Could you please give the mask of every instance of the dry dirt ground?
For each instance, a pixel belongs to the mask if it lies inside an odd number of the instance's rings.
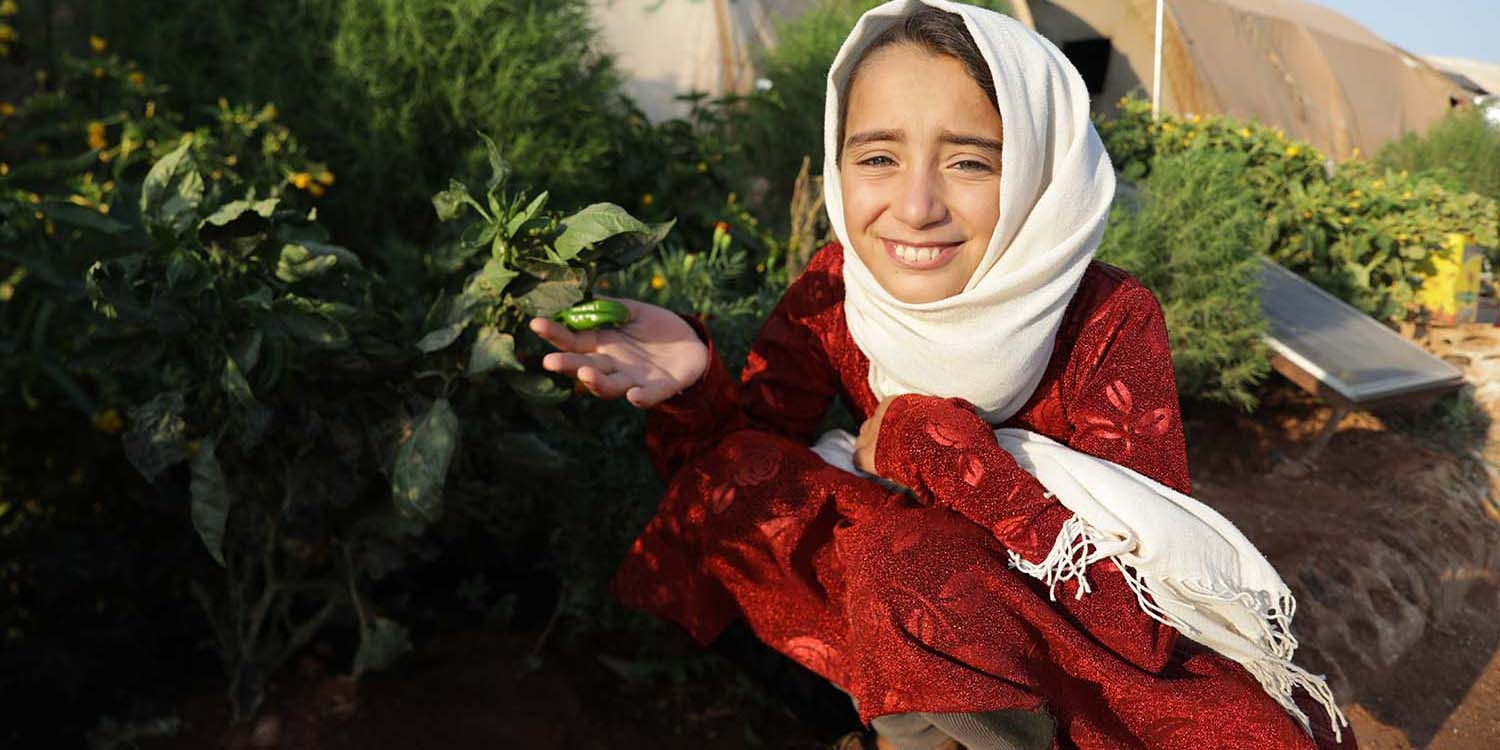
[[[1277,389],[1254,418],[1211,409],[1188,420],[1196,495],[1232,519],[1272,560],[1298,596],[1299,663],[1328,676],[1367,750],[1495,750],[1500,747],[1500,610],[1500,512],[1488,473],[1474,447],[1455,440],[1441,411],[1389,423],[1366,413],[1349,416],[1311,467],[1298,461],[1330,411],[1288,387]],[[662,669],[663,662],[607,665],[600,655],[632,659],[637,647],[625,641],[550,647],[540,670],[518,669],[535,636],[473,631],[429,639],[393,673],[371,677],[358,687],[326,672],[315,654],[277,682],[260,725],[226,732],[221,686],[207,683],[187,692],[178,712],[187,724],[174,739],[143,742],[145,748],[265,747],[382,750],[389,748],[654,748],[829,748],[834,731],[799,721],[767,690],[748,681],[724,660],[683,643],[677,656],[691,667]]]

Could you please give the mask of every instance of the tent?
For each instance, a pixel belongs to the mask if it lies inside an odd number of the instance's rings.
[[[1172,113],[1226,114],[1283,128],[1292,137],[1306,140],[1334,158],[1348,157],[1356,147],[1368,153],[1409,130],[1423,130],[1456,103],[1470,98],[1461,88],[1426,62],[1395,47],[1344,16],[1304,0],[1165,0],[1161,107]],[[1149,96],[1153,69],[1155,0],[1012,0],[1013,7],[1025,5],[1036,29],[1060,45],[1083,73],[1094,95],[1096,111],[1109,111],[1121,96],[1137,89]]]
[[[690,92],[702,92],[714,96],[749,92],[756,82],[751,56],[754,50],[775,43],[775,20],[789,19],[814,4],[816,0],[591,0],[591,17],[605,48],[627,77],[626,92],[653,122],[687,114],[689,106],[675,97]]]
[[[1461,85],[1477,93],[1493,95],[1500,95],[1500,64],[1461,58],[1432,56],[1425,56],[1426,62],[1453,78]]]

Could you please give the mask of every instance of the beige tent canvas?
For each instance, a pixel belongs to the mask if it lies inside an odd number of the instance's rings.
[[[687,114],[688,105],[675,99],[681,94],[698,91],[713,96],[749,92],[756,82],[751,54],[757,49],[775,43],[775,20],[787,20],[815,4],[817,0],[591,0],[591,17],[606,50],[626,76],[626,91],[649,118],[658,121]]]
[[[1466,95],[1445,76],[1420,59],[1393,46],[1351,20],[1324,7],[1300,0],[1165,0],[1161,107],[1169,113],[1227,114],[1283,128],[1290,136],[1308,141],[1332,157],[1346,158],[1357,148],[1368,154],[1409,130],[1421,131]],[[1014,6],[1025,5],[1036,29],[1060,45],[1089,80],[1097,110],[1109,111],[1121,96],[1135,90],[1150,95],[1153,68],[1155,0],[1012,0]]]

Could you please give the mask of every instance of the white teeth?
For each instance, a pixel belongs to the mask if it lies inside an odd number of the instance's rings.
[[[897,255],[907,262],[918,263],[930,261],[937,257],[941,252],[936,248],[918,248],[892,243]]]

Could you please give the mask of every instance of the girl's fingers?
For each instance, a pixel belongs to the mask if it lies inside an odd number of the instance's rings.
[[[580,368],[591,367],[596,373],[613,372],[619,367],[610,356],[599,354],[583,354],[567,352],[554,352],[544,355],[541,362],[544,369],[577,379]]]
[[[636,386],[635,380],[626,374],[618,372],[612,372],[606,373],[594,366],[579,367],[577,378],[599,398],[610,399],[622,397],[632,388]]]
[[[597,333],[593,331],[573,332],[559,322],[535,316],[529,323],[529,328],[540,337],[561,351],[582,353],[591,351],[597,346]]]

